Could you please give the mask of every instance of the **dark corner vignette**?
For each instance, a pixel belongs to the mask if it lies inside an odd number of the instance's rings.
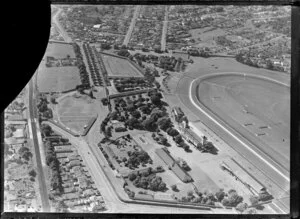
[[[87,116],[85,123],[79,121],[78,117],[83,115],[61,117],[63,121],[58,121],[54,118],[50,118],[51,112],[46,110],[41,119],[38,115],[40,114],[40,106],[44,104],[48,110],[56,104],[61,104],[55,101],[59,96],[51,95],[51,88],[45,88],[45,96],[42,95],[31,100],[33,105],[39,105],[36,111],[32,113],[31,128],[41,131],[44,145],[46,141],[51,142],[52,149],[59,148],[60,143],[67,145],[69,150],[74,150],[74,141],[78,140],[77,144],[81,144],[82,139],[88,143],[82,143],[83,148],[86,147],[86,151],[77,152],[79,163],[88,158],[91,154],[95,154],[95,158],[90,158],[94,165],[98,162],[96,156],[101,156],[106,164],[101,167],[102,175],[108,179],[111,177],[104,168],[109,168],[113,170],[116,179],[124,176],[119,172],[118,165],[129,162],[121,159],[119,154],[109,155],[109,144],[114,144],[120,147],[124,147],[123,143],[118,139],[119,135],[123,132],[129,133],[131,137],[124,136],[124,140],[130,144],[136,144],[138,149],[144,149],[148,138],[165,149],[153,151],[155,156],[162,161],[163,171],[172,172],[181,182],[188,183],[195,183],[193,174],[185,165],[190,163],[189,159],[178,160],[178,168],[175,160],[182,155],[176,151],[173,151],[167,143],[177,145],[171,147],[180,147],[182,153],[194,153],[194,151],[201,151],[201,156],[206,153],[216,155],[223,151],[217,148],[219,143],[207,134],[201,136],[194,130],[198,129],[193,125],[198,123],[197,115],[195,116],[196,109],[189,109],[189,105],[185,105],[184,97],[189,98],[189,90],[185,89],[186,94],[178,94],[180,100],[177,105],[173,103],[169,104],[167,95],[173,95],[176,89],[172,90],[172,84],[169,88],[163,80],[157,84],[154,77],[155,82],[153,87],[147,85],[138,78],[145,72],[146,60],[137,61],[139,57],[133,56],[132,61],[130,57],[131,52],[135,50],[141,50],[143,55],[149,53],[149,48],[132,48],[135,46],[119,47],[120,53],[111,54],[109,46],[97,47],[91,42],[86,42],[82,43],[78,40],[79,47],[72,45],[75,52],[75,57],[66,57],[54,57],[47,59],[47,64],[51,65],[49,69],[54,68],[54,64],[60,63],[59,65],[66,63],[71,66],[78,60],[84,62],[86,69],[90,74],[89,79],[84,79],[85,76],[80,75],[81,85],[67,91],[61,90],[59,95],[63,95],[69,92],[77,92],[79,100],[83,95],[90,99],[92,103],[98,99],[105,112],[109,113],[100,122],[99,115],[102,112],[92,112]],[[14,57],[13,59],[5,58],[5,62],[11,66],[10,71],[5,74],[6,79],[1,89],[3,88],[1,104],[3,104],[3,112],[6,106],[15,99],[29,81],[39,65],[46,50],[50,34],[51,19],[50,3],[54,6],[85,4],[111,4],[115,5],[122,4],[126,5],[130,3],[134,5],[142,4],[153,5],[158,4],[167,5],[178,4],[227,5],[292,5],[291,16],[291,23],[292,27],[291,34],[292,51],[291,60],[291,121],[291,133],[290,140],[291,144],[290,161],[291,173],[290,192],[290,213],[275,215],[267,214],[258,216],[269,218],[295,218],[299,217],[299,170],[299,150],[294,146],[299,144],[299,122],[297,110],[300,106],[299,101],[299,61],[299,25],[296,24],[299,19],[299,6],[297,1],[179,1],[110,1],[106,0],[100,1],[83,1],[54,0],[50,1],[42,1],[38,5],[33,3],[27,4],[18,9],[18,16],[14,18],[9,26],[12,37],[9,33],[8,42],[18,42],[5,45],[9,45],[7,51],[8,57]],[[58,213],[3,213],[4,218],[75,218],[122,217],[143,217],[138,214],[130,213],[125,216],[119,214],[101,213],[103,214],[85,213],[87,214],[64,212]],[[150,116],[152,112],[147,113],[145,106],[143,109],[136,108],[139,98],[148,99],[148,103],[154,105],[160,110],[166,108],[172,122],[175,125],[169,130],[161,128],[161,124],[157,122],[162,117],[157,111],[157,118],[150,122]],[[133,190],[124,188],[129,184],[133,184],[134,180],[130,180],[129,177],[144,177],[146,182],[147,173],[136,172],[134,164],[130,175],[126,175],[123,188],[128,199],[128,203],[133,203],[147,197],[147,202],[150,197],[147,193],[149,188],[144,189],[141,182],[140,190],[146,193],[134,193]],[[236,179],[241,185],[251,187],[250,183],[245,181],[242,177],[236,174],[241,170],[256,178],[243,167],[244,163],[231,159],[222,163],[220,166],[223,171],[232,175],[232,179]],[[126,81],[126,77],[113,73],[114,69],[107,66],[112,63],[117,65],[118,59],[128,61],[130,68],[127,63],[123,65],[124,69],[119,68],[135,80],[137,85],[142,87],[142,91],[138,91],[132,88],[131,82]],[[205,50],[197,53],[195,49],[191,53],[187,53],[186,60],[179,61],[183,63],[193,64],[193,57],[205,57],[208,61],[212,57],[216,58],[220,57],[227,58],[219,55],[214,56]],[[207,217],[218,218],[229,218],[241,216],[254,218],[259,215],[236,215],[228,216],[224,214],[210,216],[207,214],[201,215],[195,214],[185,214],[181,217],[190,218],[203,218]],[[90,141],[91,132],[97,134],[101,133],[102,138],[100,142],[95,143],[95,148],[91,148]],[[121,107],[124,102],[128,113],[128,117],[124,114],[125,120],[120,119],[123,114],[114,113],[116,105]],[[147,136],[132,134],[134,130],[145,130],[156,134]],[[193,80],[197,77],[186,75],[182,83],[185,83],[196,89],[188,80]],[[185,72],[183,65],[174,65],[175,72]],[[223,67],[218,64],[209,64],[211,69],[217,71]],[[207,194],[203,194],[195,188],[191,189],[195,197],[202,195],[207,196]],[[181,189],[171,184],[168,189],[174,191],[175,195]],[[149,161],[145,157],[145,164],[147,168],[154,161],[150,155]],[[167,51],[153,48],[154,56]],[[152,208],[159,207],[162,203],[153,201],[151,196]],[[1,137],[2,144],[1,153],[4,157],[4,133]],[[107,184],[101,180],[101,182],[115,190],[113,183],[109,179]],[[25,18],[33,25],[19,25],[20,21],[24,22]],[[13,84],[13,88],[8,93],[5,84]],[[260,130],[265,130],[272,129],[272,127],[262,125]],[[174,207],[173,203],[164,200],[164,205]],[[4,159],[2,159],[1,166],[1,175],[4,179],[3,172]],[[102,98],[102,91],[97,90],[97,87],[105,87],[105,91]],[[79,124],[80,128],[73,126],[70,118]],[[261,193],[267,194],[270,191],[263,186]],[[4,131],[4,113],[1,117],[2,124],[1,129]],[[179,203],[185,205],[190,196],[188,193],[185,200]],[[244,113],[251,114],[251,109],[246,106]],[[171,215],[163,215],[156,214],[157,217],[169,218]],[[54,42],[52,45],[54,49],[56,43],[67,47],[67,44]],[[160,130],[159,134],[152,125],[153,123],[157,124],[158,129]],[[18,58],[17,51],[22,51],[22,58]],[[58,144],[52,142],[52,134],[57,140]],[[211,121],[204,120],[199,122],[205,125]],[[209,125],[209,129],[220,131],[219,129]],[[170,72],[168,67],[162,67],[163,71]],[[217,101],[220,97],[214,96],[212,101]],[[244,127],[250,126],[255,124],[244,123]],[[234,142],[225,137],[221,140]],[[256,135],[259,136],[264,136],[264,131]],[[35,148],[34,153],[43,153]],[[63,110],[76,106],[72,104]],[[112,83],[117,92],[111,89]],[[65,209],[66,205],[62,203],[61,208]],[[244,60],[238,62],[248,65]],[[153,174],[159,175],[159,169],[157,173],[149,171]],[[38,140],[32,144],[41,144]],[[172,217],[182,218],[177,214]],[[205,175],[205,171],[201,170],[201,174]],[[142,215],[147,217],[151,217],[154,215]],[[28,10],[21,10],[21,8],[28,8]],[[37,10],[37,8],[44,8],[44,10]],[[135,156],[142,156],[136,152]],[[59,165],[67,165],[67,162],[63,164],[59,163]],[[75,113],[70,110],[66,113]],[[136,118],[140,125],[135,120],[130,118]],[[179,136],[185,144],[181,143]],[[3,195],[3,190],[1,187],[1,195]],[[3,206],[1,206],[1,212],[3,212]],[[128,73],[126,68],[131,69]],[[157,72],[161,76],[162,72]],[[130,154],[126,160],[130,159]],[[95,178],[91,174],[90,178]],[[203,210],[207,207],[203,205]],[[153,61],[150,57],[149,62]],[[226,40],[221,37],[220,40]],[[129,57],[125,51],[128,51]],[[116,62],[108,60],[117,60]],[[40,121],[34,121],[34,118]],[[149,120],[149,123],[143,122]],[[191,63],[187,62],[192,59]],[[163,59],[159,59],[159,63]],[[276,68],[275,64],[272,68]],[[145,119],[142,115],[146,115]],[[190,128],[187,124],[191,124]],[[110,126],[114,128],[106,128]],[[201,146],[197,143],[201,142]],[[154,71],[153,75],[157,73]],[[166,79],[168,74],[165,75]]]

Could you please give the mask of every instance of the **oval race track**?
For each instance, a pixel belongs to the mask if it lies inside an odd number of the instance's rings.
[[[269,157],[285,170],[289,171],[290,135],[290,89],[288,86],[265,77],[255,76],[249,74],[237,73],[222,73],[220,74],[212,74],[200,78],[195,81],[195,93],[198,105],[203,108],[219,120],[221,120],[253,144],[263,153]]]

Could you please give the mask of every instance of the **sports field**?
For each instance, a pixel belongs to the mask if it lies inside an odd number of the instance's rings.
[[[43,59],[40,64],[38,71],[37,78],[38,88],[40,92],[59,92],[73,90],[76,86],[81,84],[79,69],[75,66],[50,67],[46,67],[46,57],[51,56],[55,58],[66,58],[68,54],[72,58],[76,58],[71,44],[53,43],[49,43],[45,54]]]
[[[276,161],[289,170],[290,144],[290,87],[276,83],[270,80],[256,77],[244,76],[243,74],[237,75],[227,74],[208,77],[200,81],[197,87],[197,97],[200,103],[243,136],[255,143],[260,150],[265,152]]]
[[[84,131],[84,126],[87,125],[92,118],[97,115],[96,108],[93,103],[88,101],[89,100],[82,99],[78,99],[70,96],[61,100],[58,105],[58,112],[60,119],[60,120],[63,124],[64,125],[69,128],[73,131],[80,134]]]
[[[134,66],[127,60],[122,58],[119,58],[117,57],[104,54],[101,56],[103,57],[103,61],[105,65],[106,71],[107,69],[108,76],[117,77],[143,77],[143,74]]]

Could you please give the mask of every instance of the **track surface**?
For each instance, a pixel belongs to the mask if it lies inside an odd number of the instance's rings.
[[[263,152],[267,154],[275,161],[285,169],[289,171],[290,142],[289,138],[290,134],[290,91],[289,87],[267,80],[254,77],[246,76],[240,75],[220,75],[209,77],[198,82],[197,87],[197,98],[200,103],[216,115],[259,148]]]

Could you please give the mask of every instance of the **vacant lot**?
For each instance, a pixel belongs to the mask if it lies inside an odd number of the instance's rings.
[[[105,54],[102,55],[106,70],[107,70],[108,76],[123,77],[143,77],[143,76],[140,71],[127,60],[122,58],[120,58],[113,56],[107,55]]]
[[[47,56],[51,56],[55,58],[66,58],[69,54],[71,58],[75,58],[75,56],[72,45],[68,44],[54,43],[49,43],[45,54],[44,58],[40,64],[38,71],[37,82],[38,80],[38,88],[40,92],[58,92],[67,91],[75,88],[76,86],[81,84],[81,82],[78,68],[74,66],[52,67],[46,67],[46,60],[45,62]]]
[[[286,86],[275,83],[271,81],[248,76],[228,75],[222,76],[210,77],[201,81],[198,87],[198,97],[201,103],[232,127],[253,142],[263,151],[264,151],[275,160],[286,168],[289,169],[290,137],[290,88]]]
[[[88,123],[92,118],[93,117],[97,115],[96,108],[93,102],[89,102],[88,100],[71,97],[70,96],[61,100],[58,105],[58,112],[60,119],[61,122],[72,130],[78,133],[82,133],[84,129],[84,126],[88,124]]]

